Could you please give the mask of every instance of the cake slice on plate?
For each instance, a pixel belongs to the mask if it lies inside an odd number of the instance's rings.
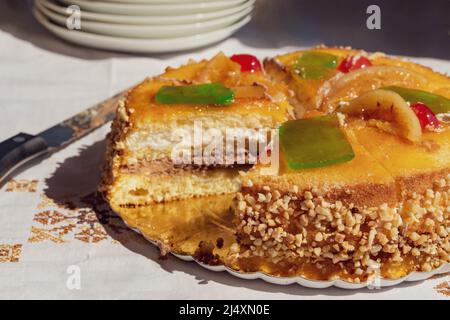
[[[179,231],[177,214],[173,220],[160,219],[160,212],[177,212],[185,205],[196,211],[198,206],[215,206],[211,197],[193,202],[166,203],[175,200],[237,192],[233,202],[236,243],[229,245],[231,230],[227,224],[227,247],[220,249],[221,254],[230,253],[224,263],[240,271],[262,271],[275,276],[303,276],[309,279],[324,280],[340,279],[359,283],[375,275],[395,280],[414,271],[430,271],[450,261],[450,120],[450,79],[425,67],[378,53],[371,54],[358,50],[319,47],[275,57],[264,62],[270,79],[254,57],[246,55],[228,57],[220,53],[210,60],[193,62],[176,69],[168,68],[164,74],[148,79],[131,90],[121,102],[108,139],[107,159],[101,189],[114,210],[128,216],[138,228],[154,235],[160,233],[154,222],[146,225],[145,209],[136,216],[125,212],[148,205],[152,219]],[[268,152],[272,159],[279,159],[278,167],[257,163],[250,169],[247,164]],[[228,150],[227,130],[231,129],[243,129],[244,143],[233,142]],[[269,148],[253,148],[263,132],[266,142],[273,141]],[[222,214],[227,212],[228,197],[216,206]],[[291,104],[295,104],[297,120],[293,120]],[[210,148],[211,141],[220,142],[218,148]],[[196,246],[190,241],[188,253]],[[174,239],[171,234],[164,240]]]
[[[230,58],[221,53],[209,60],[189,63],[179,68],[168,68],[164,74],[146,80],[129,91],[118,107],[117,116],[112,125],[112,130],[108,137],[107,162],[104,171],[104,179],[101,189],[113,207],[144,205],[205,195],[222,194],[239,190],[240,184],[237,170],[243,161],[237,161],[257,156],[249,152],[250,145],[258,139],[259,134],[274,129],[283,122],[292,117],[292,110],[287,100],[288,90],[284,84],[271,82],[261,68],[257,59],[251,56],[239,55]],[[228,129],[235,129],[235,133],[244,135],[248,131],[252,133],[244,136],[245,144],[240,148],[226,149],[226,139]],[[214,144],[219,147],[207,149]]]

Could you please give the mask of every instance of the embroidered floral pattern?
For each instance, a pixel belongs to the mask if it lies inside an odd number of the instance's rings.
[[[32,180],[28,180],[22,179],[24,180],[19,180],[11,179],[11,180],[7,182],[6,188],[6,192],[35,192],[37,191],[38,181],[37,179]]]
[[[19,262],[20,257],[22,250],[22,245],[20,244],[0,244],[0,263],[17,262]]]
[[[434,289],[439,293],[447,297],[450,297],[450,281],[445,281],[435,286]]]
[[[114,213],[110,209],[98,193],[94,192],[80,199],[78,206],[71,202],[67,202],[60,204],[44,195],[41,195],[41,201],[36,207],[41,210],[34,216],[33,220],[36,224],[32,226],[30,236],[27,242],[34,243],[49,241],[60,244],[69,242],[73,239],[87,243],[97,243],[108,239],[112,240],[106,231],[105,228],[115,233],[115,236],[121,236],[122,233],[132,233],[123,223],[121,219]]]

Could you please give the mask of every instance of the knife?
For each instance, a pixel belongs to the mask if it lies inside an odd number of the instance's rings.
[[[112,97],[101,102],[50,128],[36,135],[24,133],[19,133],[12,137],[0,143],[0,187],[4,183],[11,174],[32,160],[51,153],[64,147],[86,135],[114,118],[116,106],[118,101],[125,92],[121,92]]]

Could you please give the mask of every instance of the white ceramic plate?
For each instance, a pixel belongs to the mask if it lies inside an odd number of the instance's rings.
[[[108,13],[128,15],[145,15],[149,14],[154,15],[167,15],[171,16],[192,13],[196,13],[209,12],[222,9],[229,8],[239,5],[245,2],[247,0],[226,0],[210,2],[188,3],[190,2],[178,3],[142,4],[114,3],[97,1],[77,0],[58,0],[68,5],[78,5],[83,10],[102,13]]]
[[[297,284],[305,287],[319,289],[326,288],[334,286],[339,288],[348,289],[359,289],[371,286],[387,287],[394,286],[406,281],[406,282],[423,281],[435,275],[442,274],[450,272],[450,262],[440,267],[429,272],[413,272],[404,277],[394,280],[381,278],[371,283],[353,283],[339,279],[327,281],[323,280],[311,280],[300,276],[292,277],[278,277],[262,272],[240,272],[223,265],[217,265],[213,266],[205,264],[196,260],[192,256],[187,255],[172,253],[176,257],[185,261],[193,261],[202,267],[215,272],[220,272],[225,271],[232,275],[242,279],[250,280],[261,279],[269,283],[280,285],[286,285]],[[155,241],[146,237],[137,229],[128,225],[124,219],[123,221],[128,227],[141,235],[152,244],[156,245]]]
[[[38,10],[34,9],[33,13],[37,20],[48,30],[57,36],[67,41],[81,45],[101,49],[139,53],[154,53],[169,52],[192,49],[208,45],[227,38],[250,21],[252,17],[248,16],[236,23],[223,29],[196,35],[169,39],[134,39],[114,37],[89,33],[81,31],[67,29],[54,24],[44,16]]]
[[[235,14],[250,7],[252,7],[256,0],[249,0],[238,6],[226,9],[218,10],[212,12],[191,14],[175,16],[148,15],[144,16],[132,16],[113,14],[107,14],[84,11],[81,12],[81,19],[84,21],[91,21],[121,24],[146,25],[171,25],[193,23],[203,22]],[[67,6],[59,3],[54,0],[34,0],[40,2],[42,5],[51,10],[62,15],[69,15],[66,11]]]
[[[103,0],[101,1],[108,2],[120,3],[124,3],[131,4],[129,3],[144,4],[155,4],[176,3],[190,3],[209,2],[213,2],[224,1],[222,0]]]
[[[252,10],[252,6],[233,15],[227,16],[209,21],[188,24],[172,25],[147,26],[143,25],[129,25],[87,21],[81,18],[81,30],[88,32],[113,36],[132,38],[142,38],[146,39],[153,38],[172,38],[198,34],[218,30],[234,24],[248,15]],[[59,14],[46,8],[45,6],[41,4],[41,0],[37,0],[35,4],[37,8],[41,13],[52,21],[64,27],[66,26],[67,16]]]

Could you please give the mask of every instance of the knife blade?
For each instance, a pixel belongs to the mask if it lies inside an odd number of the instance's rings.
[[[86,135],[114,118],[116,108],[118,101],[126,91],[124,91],[95,105],[52,127],[43,131],[36,135],[27,134],[22,132],[0,143],[0,187],[12,173],[32,160],[44,155],[49,154],[64,147]]]

